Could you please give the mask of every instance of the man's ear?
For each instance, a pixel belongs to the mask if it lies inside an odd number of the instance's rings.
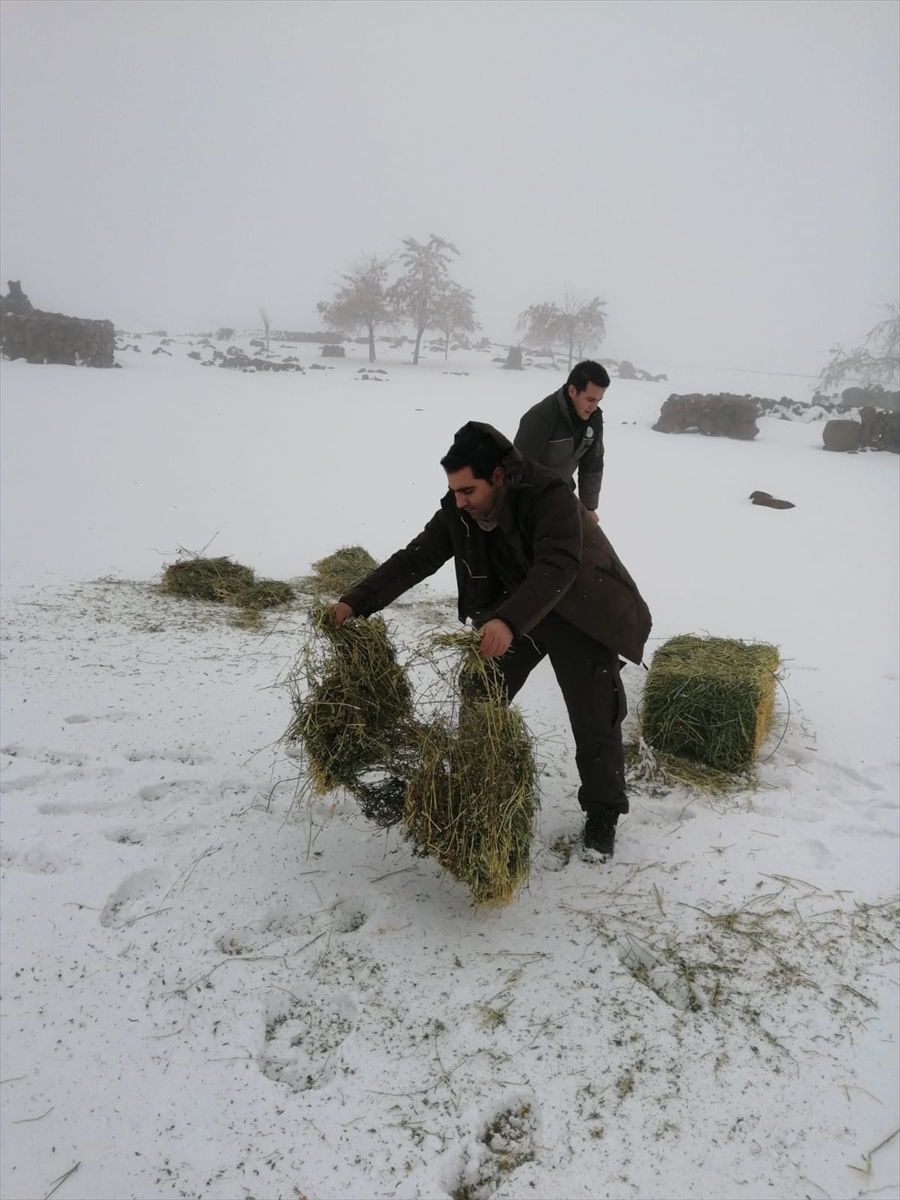
[[[568,384],[566,389],[568,398],[573,401],[577,394],[577,390],[573,384]]]
[[[493,471],[491,483],[495,486],[501,486],[505,481],[505,471],[503,467],[498,465]]]

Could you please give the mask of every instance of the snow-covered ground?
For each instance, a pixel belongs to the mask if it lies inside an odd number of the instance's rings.
[[[234,556],[276,579],[302,576],[319,556],[353,542],[383,558],[419,531],[445,486],[438,460],[464,420],[485,419],[512,436],[521,412],[562,382],[552,371],[504,372],[483,353],[431,354],[414,369],[406,351],[385,352],[386,383],[361,379],[364,347],[330,363],[307,345],[280,351],[334,367],[301,375],[228,372],[187,359],[187,338],[152,356],[159,339],[143,337],[115,372],[2,363],[2,501],[2,1196],[15,1200],[54,1194],[66,1197],[466,1197],[887,1197],[900,1195],[900,1140],[898,1110],[898,866],[899,808],[898,458],[887,454],[831,455],[821,450],[821,425],[765,419],[754,443],[660,435],[650,428],[669,392],[722,391],[808,398],[807,380],[670,369],[665,383],[614,382],[608,393],[601,522],[654,610],[653,646],[676,632],[696,631],[777,642],[785,659],[784,690],[756,790],[713,803],[676,788],[636,784],[612,864],[588,866],[558,848],[580,828],[570,731],[549,666],[538,669],[520,698],[543,763],[541,820],[529,888],[504,911],[473,911],[468,894],[391,833],[371,828],[344,796],[292,810],[296,770],[274,744],[290,717],[287,693],[273,686],[305,636],[303,607],[266,619],[264,633],[234,627],[227,610],[165,598],[152,583],[178,546]],[[389,613],[398,642],[410,646],[438,620],[454,625],[449,568]],[[752,506],[756,488],[795,502],[790,512]],[[633,737],[643,670],[627,667]]]

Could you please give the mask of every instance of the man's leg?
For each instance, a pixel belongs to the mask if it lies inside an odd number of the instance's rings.
[[[511,703],[526,682],[531,672],[546,655],[546,649],[531,637],[525,637],[516,642],[504,656],[488,660],[485,664],[489,671],[494,671],[502,679],[507,703]],[[483,685],[479,676],[475,674],[465,673],[463,680],[463,704],[483,698]]]
[[[505,686],[507,702],[511,703],[526,682],[531,672],[543,659],[547,653],[546,647],[542,645],[540,639],[527,636],[517,640],[506,654],[491,661],[502,677]]]
[[[626,698],[620,676],[618,655],[552,613],[538,627],[537,631],[545,644],[566,705],[576,746],[576,761],[581,781],[578,798],[590,825],[614,828],[619,815],[628,811],[629,806],[625,786],[621,725],[626,713]]]

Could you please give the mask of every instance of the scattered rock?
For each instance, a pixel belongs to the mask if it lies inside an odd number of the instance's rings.
[[[792,502],[776,498],[766,492],[757,490],[750,493],[750,498],[753,504],[782,510],[796,507]]]
[[[853,420],[845,419],[831,419],[825,425],[823,431],[823,442],[825,450],[840,452],[854,452],[860,448],[862,428],[861,423]]]
[[[523,351],[521,346],[511,346],[508,351],[507,357],[504,364],[504,368],[508,370],[523,370]]]
[[[667,433],[683,433],[695,430],[707,436],[726,437],[742,440],[752,440],[759,432],[756,422],[758,414],[757,404],[754,398],[747,396],[741,397],[729,394],[713,395],[692,394],[686,395],[673,394],[664,403],[654,430]]]

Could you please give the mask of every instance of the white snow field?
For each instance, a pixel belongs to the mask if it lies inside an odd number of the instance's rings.
[[[112,371],[2,363],[2,480],[2,1196],[73,1198],[366,1198],[825,1197],[900,1196],[898,893],[900,809],[897,456],[823,452],[820,424],[763,419],[754,443],[658,434],[650,428],[669,392],[718,391],[809,398],[808,379],[670,368],[668,383],[613,382],[606,396],[606,465],[600,520],[654,611],[653,646],[689,631],[777,642],[786,665],[776,718],[754,788],[716,802],[664,784],[635,782],[613,862],[590,866],[568,852],[581,827],[570,733],[550,666],[538,669],[520,697],[542,759],[541,815],[528,887],[502,911],[474,911],[468,893],[399,837],[370,826],[347,796],[294,806],[297,768],[275,744],[291,716],[287,693],[275,685],[306,634],[303,605],[265,618],[263,632],[234,627],[229,610],[165,597],[153,585],[179,546],[234,556],[272,578],[302,577],[322,554],[358,542],[380,559],[407,542],[434,511],[446,484],[438,460],[466,419],[488,420],[512,437],[522,411],[564,382],[554,370],[503,371],[486,353],[431,354],[415,369],[406,350],[384,353],[382,383],[361,379],[364,347],[305,375],[230,372],[188,359],[189,337],[152,356],[160,339],[143,336]],[[438,622],[455,627],[452,572],[448,568],[387,612],[398,643],[410,647]],[[644,670],[629,664],[627,738],[634,738]],[[790,512],[752,506],[755,488],[795,502]],[[318,348],[272,349],[313,364]]]

